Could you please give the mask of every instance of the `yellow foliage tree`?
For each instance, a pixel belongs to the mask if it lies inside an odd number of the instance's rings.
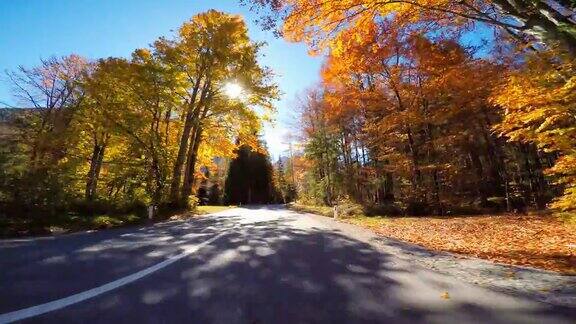
[[[503,84],[493,94],[492,101],[504,109],[503,121],[496,127],[496,131],[514,141],[533,143],[546,152],[556,152],[559,156],[554,166],[548,169],[548,174],[557,178],[558,183],[564,186],[564,194],[556,200],[551,206],[565,212],[575,213],[576,209],[576,60],[562,57],[552,52],[530,54],[527,58],[526,64],[510,73]]]

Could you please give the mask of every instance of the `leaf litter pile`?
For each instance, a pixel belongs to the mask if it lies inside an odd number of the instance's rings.
[[[576,226],[551,216],[505,214],[496,216],[492,215],[461,217],[406,217],[400,218],[366,217],[351,218],[345,221],[369,228],[382,235],[413,243],[434,250],[462,254],[507,264],[527,266],[560,272],[566,274],[576,275]]]

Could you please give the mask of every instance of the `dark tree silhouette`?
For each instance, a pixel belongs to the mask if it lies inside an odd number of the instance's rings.
[[[249,146],[243,145],[238,149],[236,158],[232,160],[228,173],[225,185],[225,200],[227,204],[264,204],[273,202],[277,196],[273,181],[273,169],[267,154],[252,150]]]
[[[208,197],[208,201],[210,205],[218,205],[222,204],[222,195],[220,187],[218,183],[214,183],[210,188],[210,192]]]

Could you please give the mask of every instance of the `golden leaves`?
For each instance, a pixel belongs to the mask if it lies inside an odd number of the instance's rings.
[[[509,264],[530,266],[572,274],[576,274],[576,251],[569,246],[576,241],[576,231],[573,225],[567,224],[552,216],[542,215],[521,216],[508,214],[496,216],[491,215],[464,217],[419,217],[385,218],[363,217],[350,219],[346,221],[359,225],[368,227],[380,234],[417,244],[431,249],[457,253]]]
[[[572,59],[565,59],[551,52],[528,55],[528,60],[525,66],[511,73],[507,80],[495,92],[492,97],[492,102],[504,108],[504,120],[494,129],[498,132],[513,141],[532,142],[542,149],[548,152],[557,152],[563,156],[557,161],[556,165],[547,171],[548,175],[557,177],[559,183],[565,186],[564,196],[558,198],[552,206],[563,211],[576,210],[576,176],[570,176],[576,174],[576,60]]]

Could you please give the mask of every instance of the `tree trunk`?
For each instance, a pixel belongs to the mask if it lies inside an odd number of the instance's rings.
[[[435,167],[432,173],[433,177],[434,187],[433,197],[436,210],[438,214],[443,215],[444,211],[443,207],[441,203],[440,194],[440,179],[438,169],[439,168]],[[426,130],[425,130],[429,144],[427,152],[429,163],[437,162],[437,155],[436,150],[434,145],[433,134],[432,135],[433,130],[431,124],[426,124]]]
[[[181,203],[186,203],[186,199],[191,195],[195,177],[194,174],[198,151],[201,140],[202,133],[202,129],[199,124],[195,129],[192,141],[188,151],[187,161],[185,171],[184,179],[180,195]]]
[[[469,156],[476,175],[477,191],[480,201],[480,205],[483,207],[487,206],[487,202],[486,183],[484,179],[484,173],[482,163],[476,150],[472,144],[469,144],[470,149],[469,152]]]
[[[177,158],[174,165],[170,190],[170,199],[172,203],[178,203],[179,199],[178,195],[180,187],[180,182],[182,173],[182,169],[184,165],[190,135],[194,122],[198,115],[198,105],[196,104],[196,100],[200,84],[202,78],[199,77],[196,82],[192,92],[191,98],[188,107],[183,130],[181,135]]]
[[[526,170],[528,183],[530,191],[531,199],[535,206],[539,209],[544,209],[546,204],[545,199],[545,187],[546,189],[545,180],[542,171],[542,165],[536,148],[534,144],[524,144],[520,146],[524,160],[524,165]]]
[[[97,184],[99,177],[100,172],[105,150],[105,145],[98,144],[94,144],[92,155],[90,162],[90,166],[87,178],[85,193],[85,200],[91,201],[95,198],[97,189]]]
[[[511,212],[511,207],[510,192],[508,176],[506,171],[505,170],[504,177],[505,195],[506,206],[506,210],[507,212]]]
[[[189,144],[186,164],[184,171],[185,175],[181,191],[181,195],[179,200],[182,205],[186,205],[188,198],[192,192],[194,181],[194,172],[197,158],[197,154],[201,140],[202,135],[202,131],[201,121],[207,116],[210,107],[208,102],[210,99],[211,94],[209,94],[211,85],[209,77],[202,88],[198,104],[198,108],[196,110],[194,118],[195,122],[191,140]]]
[[[152,161],[151,168],[153,178],[154,182],[154,186],[152,194],[152,202],[153,208],[158,208],[161,202],[162,192],[164,186],[160,169],[159,161],[157,157],[158,156],[154,156]]]
[[[406,127],[406,135],[407,133],[409,151],[411,155],[413,166],[412,164],[413,173],[412,178],[413,176],[412,185],[413,183],[414,192],[420,197],[421,177],[421,173],[418,166],[418,152],[415,146],[414,140],[410,129]]]
[[[535,165],[536,179],[536,183],[538,190],[538,194],[536,198],[536,202],[537,208],[541,210],[546,208],[547,199],[546,198],[546,190],[548,190],[548,184],[544,176],[542,163],[536,147],[534,144],[531,144],[529,149],[531,150],[534,157]]]

